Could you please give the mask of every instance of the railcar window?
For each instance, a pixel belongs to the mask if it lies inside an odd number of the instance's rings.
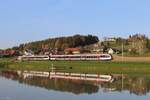
[[[105,58],[110,56],[105,55],[101,55],[103,56],[99,56]]]

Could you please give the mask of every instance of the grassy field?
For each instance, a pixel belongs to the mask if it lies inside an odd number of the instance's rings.
[[[129,74],[150,74],[150,62],[109,62],[91,61],[28,61],[24,62],[13,62],[6,64],[5,62],[5,68],[13,70],[32,70],[47,71],[51,71],[51,69],[52,65],[59,69],[58,71],[72,72],[91,73],[106,73],[108,74],[113,73],[122,74],[120,73]]]

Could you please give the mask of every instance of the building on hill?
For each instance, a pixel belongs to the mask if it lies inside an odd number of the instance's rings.
[[[0,54],[4,53],[3,52],[3,50],[0,50]]]
[[[65,54],[78,54],[82,53],[82,49],[80,48],[68,48],[64,50]]]
[[[16,51],[14,50],[4,50],[3,54],[4,52],[4,55],[9,55],[10,56],[15,55]]]
[[[105,36],[104,41],[111,42],[116,42],[116,38],[114,37],[106,37]]]
[[[91,51],[91,53],[104,53],[105,51],[105,47],[103,46],[101,46],[97,48],[92,48]]]
[[[4,56],[3,55],[3,50],[0,50],[0,57]]]
[[[0,50],[0,54],[1,58],[3,56],[12,56],[16,54],[16,51],[15,50],[11,50],[7,49],[9,50]]]
[[[108,49],[108,54],[114,54],[116,52],[111,48]]]
[[[106,48],[104,52],[110,54],[120,54],[121,52],[119,49],[115,48],[108,47],[110,48]]]
[[[102,43],[100,41],[98,42],[97,43],[86,46],[82,47],[84,48],[84,52],[86,50],[91,52],[88,53],[104,53],[104,52],[106,48],[103,44],[102,46]]]

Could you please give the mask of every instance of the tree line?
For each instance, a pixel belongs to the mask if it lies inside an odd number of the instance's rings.
[[[45,51],[53,49],[63,50],[67,48],[81,47],[87,45],[93,44],[99,41],[98,37],[97,36],[89,35],[78,35],[77,33],[77,35],[65,37],[51,38],[44,40],[32,42],[27,43],[23,44],[18,45],[20,46],[14,47],[11,49],[20,51],[29,50],[30,50],[36,53],[43,51]]]

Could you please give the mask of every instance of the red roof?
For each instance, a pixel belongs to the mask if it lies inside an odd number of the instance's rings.
[[[4,53],[3,52],[3,50],[0,50],[0,54]]]
[[[5,50],[1,51],[0,49],[0,54],[7,55],[13,55],[17,52],[14,50]]]
[[[81,51],[81,49],[79,48],[69,48],[65,49],[65,51]]]

